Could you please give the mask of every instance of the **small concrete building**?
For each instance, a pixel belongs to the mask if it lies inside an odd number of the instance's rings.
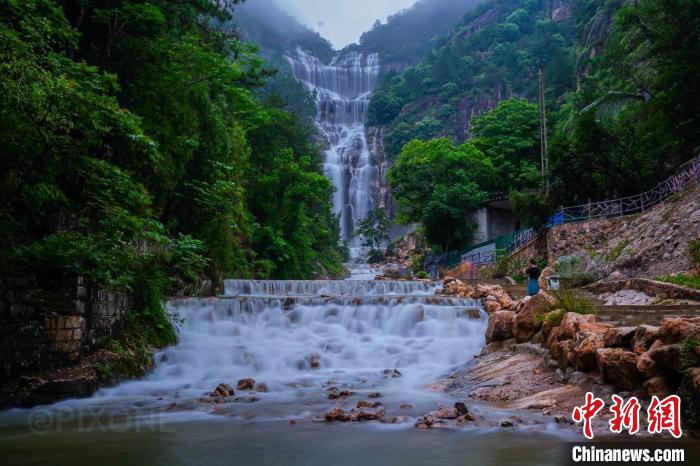
[[[487,201],[481,208],[474,213],[474,218],[477,223],[477,228],[474,234],[472,244],[480,244],[514,232],[521,228],[520,223],[513,213],[508,198]]]

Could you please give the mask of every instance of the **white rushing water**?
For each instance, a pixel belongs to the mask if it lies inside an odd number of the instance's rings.
[[[252,281],[236,280],[225,283],[228,296],[218,298],[173,300],[168,308],[184,319],[177,344],[156,355],[156,367],[145,379],[126,383],[99,392],[97,397],[113,404],[114,400],[148,402],[162,405],[172,402],[200,411],[210,409],[211,405],[201,405],[197,401],[222,382],[233,385],[241,378],[252,378],[267,385],[269,392],[255,394],[261,399],[254,403],[234,403],[225,407],[235,416],[247,412],[248,417],[278,418],[318,415],[329,408],[326,390],[330,384],[355,391],[360,398],[380,389],[388,397],[410,397],[411,402],[428,393],[422,387],[466,361],[482,347],[486,320],[477,303],[471,300],[432,297],[433,286],[425,283],[359,280],[337,281]],[[386,377],[384,369],[398,369],[403,375],[397,378]],[[318,359],[319,367],[311,367],[312,354]],[[236,395],[249,396],[247,390]]]
[[[335,213],[340,215],[342,236],[349,244],[354,255],[359,254],[359,242],[351,236],[356,222],[366,217],[375,204],[372,193],[372,181],[377,169],[373,166],[365,132],[368,105],[373,91],[376,87],[380,68],[379,56],[375,53],[369,54],[351,52],[335,56],[328,65],[298,47],[291,56],[287,57],[292,67],[296,79],[305,84],[316,97],[317,108],[316,123],[330,146],[325,152],[324,169],[336,189],[333,200]]]

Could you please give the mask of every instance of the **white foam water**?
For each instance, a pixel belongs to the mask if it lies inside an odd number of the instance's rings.
[[[372,179],[377,176],[377,169],[372,163],[365,130],[365,125],[370,98],[377,84],[380,68],[379,55],[374,53],[349,52],[335,56],[329,64],[325,64],[318,58],[298,47],[294,52],[287,57],[297,80],[304,84],[316,97],[317,110],[315,119],[318,127],[329,144],[329,149],[325,151],[324,169],[336,189],[333,200],[335,213],[340,215],[342,237],[349,243],[353,256],[359,255],[361,249],[359,241],[351,235],[357,221],[365,218],[376,204],[372,191]]]

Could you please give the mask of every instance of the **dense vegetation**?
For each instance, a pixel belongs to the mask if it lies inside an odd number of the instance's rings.
[[[370,105],[370,124],[387,126],[385,148],[398,161],[413,157],[414,140],[428,141],[446,137],[458,144],[468,139],[492,162],[496,170],[497,187],[493,188],[493,179],[475,181],[490,197],[509,195],[524,225],[539,227],[555,207],[636,194],[653,186],[700,150],[700,88],[693,83],[698,73],[700,50],[700,3],[689,0],[642,0],[631,3],[620,0],[493,0],[484,2],[467,15],[451,36],[441,39],[420,63],[388,77],[375,94]],[[548,130],[548,171],[542,176],[540,168],[540,121],[538,103],[540,70],[543,74]],[[402,186],[392,187],[401,203]],[[428,194],[420,200],[423,209],[430,203]],[[539,180],[547,178],[549,189]]]
[[[414,64],[430,51],[437,40],[452,29],[463,15],[482,0],[418,0],[414,5],[388,17],[385,23],[377,20],[372,29],[362,34],[359,43],[359,48],[379,53],[383,62],[393,65],[410,65]]]
[[[310,144],[309,128],[281,108],[285,103],[271,93],[259,98],[258,91],[269,75],[252,46],[212,26],[231,19],[235,2],[143,0],[11,0],[0,3],[0,181],[0,263],[3,273],[78,274],[86,276],[92,286],[133,292],[143,309],[159,309],[161,292],[198,292],[208,276],[216,287],[223,277],[305,278],[342,272],[342,260],[337,223],[331,212],[332,185],[321,173],[319,150]]]

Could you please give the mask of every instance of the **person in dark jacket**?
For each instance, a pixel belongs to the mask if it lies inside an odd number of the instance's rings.
[[[540,289],[539,284],[539,279],[542,273],[539,267],[538,268],[534,259],[530,259],[527,267],[522,271],[528,278],[528,295],[533,296],[539,293]]]

